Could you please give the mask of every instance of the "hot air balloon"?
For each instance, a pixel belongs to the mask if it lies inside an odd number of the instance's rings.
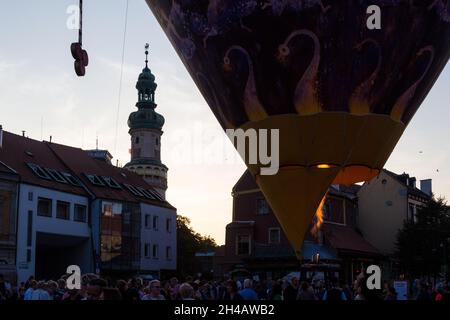
[[[148,4],[223,128],[262,129],[279,129],[279,143],[280,169],[276,175],[260,175],[260,164],[247,164],[296,252],[300,258],[304,237],[331,184],[350,184],[371,180],[379,174],[405,129],[448,61],[450,53],[449,1],[441,0],[418,1],[410,0],[337,0],[147,0]],[[381,10],[381,30],[367,28],[368,5],[377,5]]]

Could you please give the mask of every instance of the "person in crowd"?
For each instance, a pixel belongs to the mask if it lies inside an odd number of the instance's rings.
[[[192,286],[188,283],[184,283],[179,286],[179,293],[181,300],[194,300],[194,290]]]
[[[55,293],[55,300],[62,300],[63,296],[65,295],[66,289],[66,280],[65,280],[61,278],[57,282],[58,288],[56,292]]]
[[[11,294],[11,288],[10,284],[6,281],[5,282],[4,275],[2,274],[0,274],[0,300],[6,300],[10,298]]]
[[[100,278],[91,279],[87,287],[86,296],[86,300],[103,300],[103,289],[108,286],[105,280]]]
[[[195,280],[194,282],[190,283],[194,290],[194,299],[197,300],[202,300],[202,298],[201,294],[199,290],[200,286],[200,280]]]
[[[179,290],[180,286],[176,277],[172,277],[170,280],[170,284],[171,290],[170,294],[171,296],[171,300],[178,300],[179,298]]]
[[[203,283],[199,289],[200,294],[201,296],[201,300],[209,301],[210,300],[215,300],[213,293],[214,291],[212,287],[209,283]]]
[[[161,293],[161,284],[159,280],[152,280],[149,284],[148,289],[149,287],[149,293],[143,296],[142,300],[165,300],[165,298]]]
[[[33,279],[29,281],[28,286],[28,287],[25,292],[24,296],[24,300],[32,300],[32,296],[35,289],[36,291],[37,285],[37,281]]]
[[[51,300],[51,298],[47,290],[47,286],[45,282],[43,281],[39,281],[37,284],[36,288],[33,292],[31,298],[31,300]]]
[[[55,296],[58,290],[58,286],[57,282],[51,280],[47,282],[46,287],[47,291],[49,294],[51,300],[57,300],[57,296],[56,298]]]
[[[283,300],[288,301],[292,301],[296,300],[298,291],[298,279],[295,277],[293,277],[286,287],[283,292]]]
[[[268,299],[268,295],[266,289],[265,291],[265,286],[261,283],[257,283],[255,287],[255,291],[257,294],[257,299],[260,300],[266,300]]]
[[[136,278],[131,278],[128,283],[128,288],[126,294],[126,300],[136,301],[140,300],[139,288],[138,287],[138,282]]]
[[[281,283],[277,282],[275,282],[274,284],[273,282],[270,298],[271,300],[278,301],[283,300],[283,297],[282,292],[283,292]]]
[[[423,282],[419,284],[419,292],[416,298],[416,300],[421,301],[432,301],[431,296],[428,290],[428,285],[425,283]]]
[[[161,294],[164,296],[165,300],[171,300],[171,289],[170,284],[167,280],[163,285],[161,290]]]
[[[347,300],[351,300],[353,299],[353,295],[350,288],[348,284],[346,284],[342,279],[340,282],[340,287],[345,295],[346,299]]]
[[[126,281],[121,279],[117,281],[117,287],[120,293],[123,300],[128,300],[127,296],[128,286],[128,285]]]
[[[323,300],[328,301],[344,301],[347,299],[344,293],[340,287],[339,288],[337,279],[333,278],[331,281],[331,288],[324,292]]]
[[[297,300],[316,300],[316,296],[315,296],[313,288],[307,283],[309,282],[303,281],[301,285],[297,296]]]
[[[226,288],[227,290],[225,295],[224,300],[236,301],[240,301],[244,299],[243,298],[238,292],[238,288],[237,284],[233,279],[232,281],[231,279],[226,282]]]
[[[258,300],[258,296],[256,292],[253,288],[253,283],[251,279],[245,279],[244,282],[244,289],[240,291],[239,292],[239,293],[245,301],[246,300]]]
[[[34,276],[29,276],[28,280],[26,281],[24,285],[25,289],[28,289],[29,288],[32,281],[36,281],[35,280]]]

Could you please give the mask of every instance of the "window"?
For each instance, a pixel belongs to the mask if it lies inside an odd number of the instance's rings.
[[[280,229],[278,228],[269,228],[269,244],[279,244],[280,242]]]
[[[159,144],[159,139],[157,136],[155,140],[156,146],[160,145]]]
[[[156,200],[157,199],[143,188],[141,187],[136,187],[137,190],[147,198],[152,200]]]
[[[27,163],[28,167],[39,177],[43,179],[50,180],[51,180],[51,178],[47,172],[42,168],[38,165],[30,163]]]
[[[140,140],[139,137],[136,137],[135,140],[135,144],[139,144]]]
[[[81,222],[86,222],[87,220],[87,207],[85,206],[76,204],[74,207],[74,221]]]
[[[103,181],[110,187],[116,189],[122,189],[122,188],[113,178],[109,177],[102,177]]]
[[[43,198],[39,198],[38,201],[37,213],[39,216],[52,217],[52,200]]]
[[[166,229],[167,233],[171,233],[171,219],[169,218],[167,219],[166,220]]]
[[[172,258],[172,251],[170,246],[167,246],[166,249],[166,260],[171,260]]]
[[[248,235],[238,235],[237,238],[237,255],[249,255],[250,253],[250,236]]]
[[[46,168],[47,173],[56,181],[62,183],[67,183],[67,182],[62,174],[56,170],[52,169]]]
[[[57,201],[57,208],[56,217],[60,219],[69,220],[70,218],[70,203],[61,201]]]
[[[151,194],[156,198],[161,201],[164,201],[164,199],[160,196],[158,192],[151,190],[147,190],[147,192]]]
[[[268,204],[266,200],[262,198],[258,199],[257,200],[257,214],[260,215],[264,215],[269,214],[270,209],[269,208]]]
[[[153,245],[153,248],[152,253],[153,259],[158,259],[158,245]]]
[[[28,199],[29,201],[33,201],[33,192],[28,192]]]
[[[125,188],[126,188],[134,195],[139,197],[143,197],[144,195],[140,192],[139,191],[137,188],[128,184],[124,184]]]
[[[144,225],[145,223],[145,228],[149,228],[151,227],[150,223],[151,215],[147,214],[145,216],[145,221]]]
[[[80,181],[72,175],[70,173],[62,172],[61,173],[63,177],[64,175],[64,177],[71,185],[75,186],[80,187],[82,186]]]
[[[31,262],[31,249],[27,249],[27,262]]]
[[[31,247],[32,245],[32,240],[33,232],[32,234],[33,226],[33,211],[29,210],[28,213],[27,230],[27,246]]]
[[[151,247],[149,243],[145,243],[144,248],[144,257],[146,258],[150,258],[150,249]]]
[[[94,185],[99,186],[105,186],[105,184],[101,178],[94,174],[85,174],[85,175],[90,182]]]
[[[154,230],[158,230],[159,217],[155,215],[154,217],[153,215],[153,228]]]

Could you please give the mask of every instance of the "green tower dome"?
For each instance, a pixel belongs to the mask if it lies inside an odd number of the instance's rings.
[[[136,104],[138,111],[131,113],[128,120],[129,130],[143,128],[148,129],[157,129],[161,130],[164,124],[165,120],[163,116],[159,114],[154,110],[157,105],[155,102],[155,93],[157,86],[154,76],[148,66],[148,50],[145,52],[146,56],[145,67],[139,76],[136,84],[136,88],[138,91],[138,101]]]
[[[130,114],[128,121],[128,125],[131,130],[134,129],[144,128],[147,129],[157,129],[161,130],[165,122],[164,116],[158,114],[154,109],[142,108],[137,111]]]

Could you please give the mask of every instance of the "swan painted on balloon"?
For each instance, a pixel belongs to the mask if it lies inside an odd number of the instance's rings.
[[[423,48],[418,52],[416,56],[416,60],[421,56],[427,53],[429,54],[429,58],[428,63],[424,71],[419,78],[411,87],[407,89],[407,91],[400,96],[392,109],[391,114],[391,118],[397,121],[401,121],[404,114],[408,107],[411,100],[414,96],[416,92],[417,88],[422,81],[429,70],[431,66],[434,59],[435,54],[435,50],[432,46],[428,46]]]
[[[313,114],[321,111],[321,106],[317,92],[317,77],[320,61],[320,42],[318,36],[311,31],[306,29],[303,29],[292,32],[288,37],[284,43],[279,46],[278,51],[278,60],[283,63],[291,53],[289,45],[292,40],[297,37],[306,37],[312,39],[314,46],[314,51],[312,59],[308,67],[302,76],[296,87],[294,94],[294,104],[298,114],[304,115],[309,114]]]
[[[239,53],[246,61],[248,68],[248,76],[243,97],[244,108],[247,115],[250,121],[258,121],[267,118],[267,113],[264,108],[259,99],[258,96],[254,74],[254,68],[253,63],[248,52],[244,48],[235,45],[229,48],[226,53],[224,59],[224,67],[225,71],[232,71],[232,64],[230,56],[231,52],[235,51]]]
[[[381,48],[378,42],[371,38],[368,38],[363,41],[354,47],[360,52],[364,46],[369,45],[374,46],[377,50],[377,54],[378,58],[376,67],[369,77],[362,83],[357,87],[353,93],[350,98],[349,105],[349,109],[352,114],[357,114],[361,115],[370,113],[373,107],[369,97],[373,86],[381,68],[382,64],[382,55]]]

